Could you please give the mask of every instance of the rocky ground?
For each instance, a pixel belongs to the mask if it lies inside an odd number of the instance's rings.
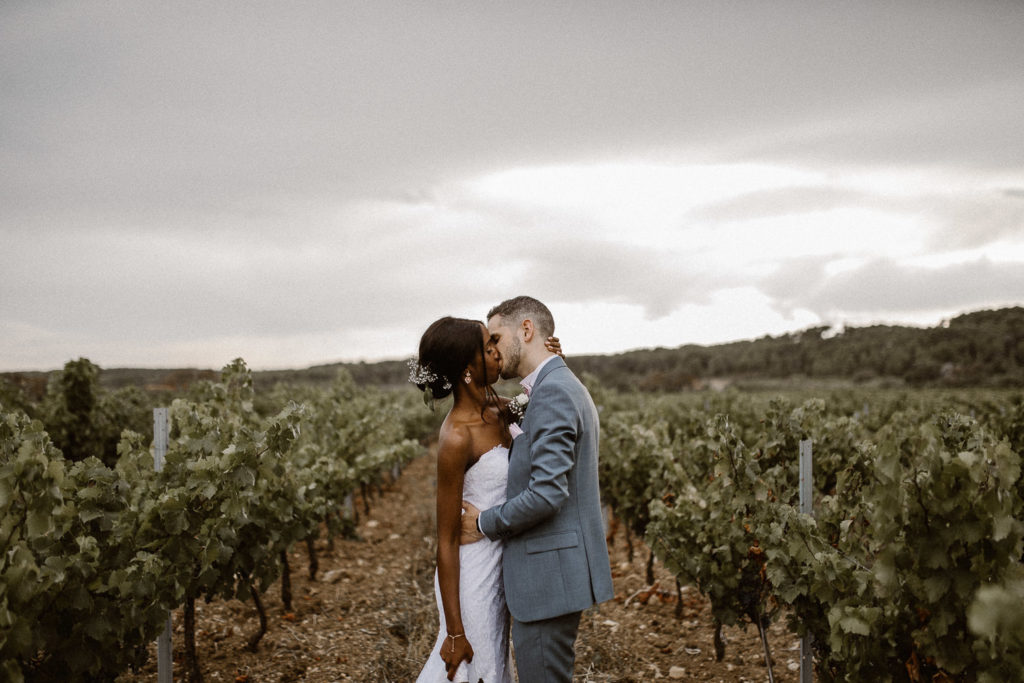
[[[434,551],[434,463],[429,456],[411,463],[399,480],[385,487],[381,495],[372,499],[368,515],[361,510],[356,539],[336,540],[332,551],[324,540],[317,543],[320,567],[316,580],[309,580],[306,546],[297,546],[291,556],[293,610],[284,610],[277,585],[264,596],[270,628],[254,654],[245,650],[245,641],[259,626],[254,605],[235,601],[197,604],[197,640],[204,681],[247,683],[299,681],[315,682],[354,681],[380,683],[414,681],[436,638],[437,616],[433,593]],[[727,652],[722,662],[715,661],[712,620],[708,603],[694,588],[683,587],[681,616],[676,618],[675,582],[669,573],[656,564],[657,587],[651,591],[644,580],[647,549],[640,547],[629,562],[622,530],[613,539],[611,550],[616,599],[584,614],[577,644],[576,682],[628,683],[664,679],[735,683],[768,681],[761,642],[755,627],[723,629]],[[775,682],[797,681],[798,642],[780,623],[768,628]],[[180,611],[173,615],[175,680],[182,680],[182,619]],[[136,674],[120,676],[118,683],[156,682],[155,646],[148,667]]]

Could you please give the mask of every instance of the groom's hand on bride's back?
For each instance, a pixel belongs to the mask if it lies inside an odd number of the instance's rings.
[[[462,507],[463,513],[461,520],[461,529],[460,544],[464,545],[473,543],[483,539],[483,535],[479,530],[477,523],[480,511],[470,503],[463,501]]]

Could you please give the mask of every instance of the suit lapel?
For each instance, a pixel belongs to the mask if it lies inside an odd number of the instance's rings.
[[[548,361],[540,371],[534,384],[531,393],[536,391],[537,388],[548,374],[553,370],[560,367],[566,367],[564,360],[560,356],[556,356],[549,361]]]
[[[547,375],[554,369],[561,367],[566,367],[564,360],[560,357],[556,356],[552,360],[548,361],[538,374],[537,378],[531,390],[531,395],[535,394],[536,390]],[[512,446],[509,450],[509,459],[510,461],[517,442],[523,442],[528,439],[532,441],[532,438],[525,433],[513,441]],[[526,423],[525,415],[522,422],[524,428]],[[529,411],[529,403],[526,410]]]

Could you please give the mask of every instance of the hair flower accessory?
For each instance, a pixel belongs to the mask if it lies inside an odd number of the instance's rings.
[[[406,361],[410,371],[408,381],[414,384],[430,384],[435,382],[440,378],[437,374],[430,370],[429,366],[420,365],[418,357],[414,357]],[[452,386],[446,377],[443,386],[445,390],[451,389]]]
[[[439,379],[438,375],[429,369],[429,365],[425,366],[421,365],[417,357],[413,357],[406,362],[409,368],[409,376],[408,381],[422,388],[424,395],[423,397],[425,405],[429,406],[433,411],[433,392],[431,385]],[[452,388],[451,384],[445,376],[442,388],[446,391]]]
[[[529,402],[529,396],[525,393],[521,393],[509,400],[508,405],[509,410],[520,420],[524,417],[527,406]]]

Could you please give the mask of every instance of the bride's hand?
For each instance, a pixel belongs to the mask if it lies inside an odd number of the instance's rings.
[[[463,512],[461,520],[461,528],[460,545],[464,545],[474,543],[484,538],[477,527],[477,521],[480,511],[470,503],[463,501],[462,506]]]
[[[445,641],[440,651],[440,655],[445,662],[447,675],[448,680],[452,681],[462,661],[471,662],[474,655],[474,650],[463,633],[454,639],[450,636],[446,636]]]
[[[556,354],[564,359],[564,354],[563,354],[559,339],[560,338],[552,336],[547,338],[545,342],[545,346],[547,350]]]

